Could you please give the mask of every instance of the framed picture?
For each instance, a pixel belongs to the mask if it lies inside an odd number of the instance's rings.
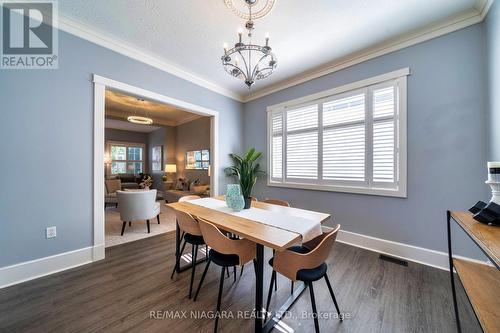
[[[207,170],[208,170],[209,165],[210,163],[209,150],[197,150],[195,151],[190,151],[186,152],[186,169]]]
[[[162,171],[163,159],[163,146],[156,146],[152,148],[152,171]]]

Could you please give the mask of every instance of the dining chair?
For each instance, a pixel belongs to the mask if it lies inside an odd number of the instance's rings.
[[[180,264],[181,258],[187,243],[191,244],[191,281],[189,285],[189,293],[188,297],[190,300],[193,289],[193,283],[196,266],[196,262],[198,254],[198,249],[200,245],[205,245],[205,251],[207,252],[206,244],[201,233],[200,227],[198,225],[198,221],[190,214],[175,210],[175,217],[182,233],[181,238],[184,242],[181,247],[181,251],[176,255],[174,269],[170,278],[172,279]],[[179,198],[179,202],[187,201],[201,198],[200,196],[194,195],[186,195],[186,196]]]
[[[277,272],[283,275],[293,281],[303,281],[308,289],[309,288],[315,328],[315,332],[319,333],[319,324],[313,286],[313,282],[317,281],[324,277],[331,296],[340,320],[343,320],[340,310],[327,274],[327,267],[326,260],[335,241],[340,227],[339,223],[333,228],[323,227],[323,234],[306,243],[301,246],[294,246],[282,252],[278,252],[270,259],[269,263],[273,268],[266,306],[266,320],[273,289],[273,285],[276,279]]]
[[[187,242],[191,245],[191,277],[188,298],[191,299],[194,278],[197,258],[198,249],[201,244],[201,246],[205,245],[205,250],[207,250],[205,242],[198,223],[196,219],[191,215],[187,213],[180,211],[175,211],[178,228],[184,232],[182,238],[184,242],[179,253],[177,254],[176,259],[175,265],[171,275],[171,279],[172,279],[180,264],[180,260],[184,251]]]
[[[123,191],[120,190],[116,191],[118,204],[119,206],[120,218],[123,222],[122,226],[121,235],[123,236],[127,220],[131,226],[131,221],[146,220],[148,233],[150,233],[150,220],[156,217],[159,225],[160,221],[159,217],[161,209],[160,203],[156,202],[156,189],[151,190]]]
[[[204,238],[210,248],[207,263],[193,300],[196,301],[209,267],[212,262],[221,267],[218,297],[217,302],[214,332],[217,332],[218,321],[220,312],[224,278],[225,271],[230,267],[238,265],[240,266],[252,261],[255,263],[256,251],[256,244],[248,239],[234,239],[227,236],[220,231],[216,226],[209,222],[199,218],[199,225]]]
[[[201,197],[197,195],[188,195],[186,196],[180,197],[178,200],[178,202],[182,202],[191,200],[200,199]]]
[[[262,202],[271,204],[283,206],[287,207],[291,207],[290,203],[286,201],[279,199],[268,198],[268,199],[263,200]]]

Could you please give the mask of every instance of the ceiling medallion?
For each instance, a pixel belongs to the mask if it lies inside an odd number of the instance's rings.
[[[153,124],[153,119],[149,118],[150,117],[137,116],[135,112],[133,116],[129,116],[128,115],[127,120],[132,123],[145,125],[149,125]],[[140,103],[144,102],[144,99],[137,98],[139,99],[137,99]]]
[[[241,18],[245,20],[258,19],[263,17],[267,15],[273,8],[276,0],[244,0],[246,1],[239,0],[233,1],[235,0],[224,0],[225,5],[236,15]],[[249,5],[252,9],[251,18],[248,9]]]
[[[277,65],[277,60],[269,45],[269,35],[266,34],[264,46],[253,44],[251,40],[254,27],[253,19],[261,18],[268,14],[274,5],[275,0],[260,1],[258,0],[236,0],[247,6],[248,13],[241,12],[234,4],[234,0],[224,0],[226,6],[232,10],[238,16],[247,20],[245,27],[248,31],[247,35],[249,39],[248,44],[243,43],[242,30],[238,30],[238,42],[229,50],[227,44],[224,44],[224,54],[221,58],[223,67],[227,73],[244,81],[249,89],[256,81],[267,77],[272,74]]]

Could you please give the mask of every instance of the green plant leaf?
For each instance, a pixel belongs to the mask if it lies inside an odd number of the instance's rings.
[[[260,164],[255,162],[259,160],[262,156],[262,152],[256,152],[255,148],[251,148],[247,153],[242,156],[235,154],[228,154],[233,162],[233,165],[228,167],[224,169],[227,176],[237,176],[241,189],[242,193],[244,197],[250,197],[253,188],[257,180],[257,176],[266,173],[260,169]]]

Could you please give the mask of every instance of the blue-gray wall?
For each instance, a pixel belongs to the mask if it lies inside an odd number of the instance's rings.
[[[200,184],[210,184],[210,178],[207,170],[191,170],[185,169],[185,152],[195,150],[210,149],[210,118],[204,117],[175,127],[176,129],[176,149],[177,173],[177,177],[187,178],[192,181],[199,179]],[[225,193],[225,189],[221,189],[221,193]]]
[[[488,59],[489,87],[489,132],[490,136],[489,140],[490,144],[489,148],[489,160],[494,161],[500,161],[500,1],[495,1],[490,9],[485,22],[485,27],[487,39],[487,55]]]
[[[176,135],[176,127],[170,126],[160,126],[162,127],[148,134],[149,160],[149,172],[153,179],[153,187],[160,190],[164,190],[163,177],[166,173],[163,171],[152,171],[152,151],[153,147],[158,146],[163,146],[163,161],[162,170],[164,170],[164,165],[167,164],[175,163]]]
[[[406,199],[375,196],[270,187],[260,180],[255,193],[259,197],[276,197],[290,201],[292,205],[331,213],[336,223],[340,223],[344,230],[389,240],[441,251],[446,251],[446,234],[445,215],[447,209],[464,210],[479,200],[487,200],[486,173],[487,146],[486,101],[487,94],[484,26],[480,24],[394,52],[261,98],[244,104],[244,146],[266,152],[266,107],[275,104],[410,66],[411,74],[408,79],[408,195]],[[458,252],[476,257],[472,244],[463,237],[458,237]]]
[[[498,72],[498,3],[494,3],[486,24],[480,24],[383,56],[250,102],[245,105],[109,50],[62,32],[59,37],[59,70],[0,70],[0,142],[2,185],[0,189],[0,267],[78,249],[92,245],[93,123],[93,88],[91,77],[93,73],[219,111],[221,115],[219,127],[219,159],[221,169],[230,163],[226,154],[252,146],[266,152],[266,106],[274,104],[409,66],[413,72],[408,81],[408,198],[404,199],[292,189],[271,188],[260,182],[255,192],[258,197],[278,197],[291,201],[293,205],[332,213],[335,221],[342,224],[345,230],[438,250],[445,251],[445,230],[444,217],[446,209],[464,209],[477,200],[487,200],[489,196],[485,184],[485,163],[488,157],[500,159],[499,136],[494,130],[500,119],[498,93],[500,76]],[[58,238],[47,240],[44,236],[45,226],[58,226]],[[463,254],[473,255],[469,241],[462,237],[457,244]],[[491,90],[488,95],[487,59],[489,59]],[[222,192],[227,181],[222,175],[218,181]],[[486,48],[485,31],[488,31],[489,49]]]
[[[93,104],[93,85],[91,80],[94,73],[175,98],[216,110],[220,113],[219,158],[221,168],[229,163],[227,154],[241,151],[242,107],[240,103],[132,59],[63,32],[59,33],[59,70],[0,70],[0,147],[2,183],[0,190],[0,267],[91,246],[93,242]],[[57,225],[57,238],[45,240],[45,227]],[[223,188],[226,178],[220,177],[219,184]]]

